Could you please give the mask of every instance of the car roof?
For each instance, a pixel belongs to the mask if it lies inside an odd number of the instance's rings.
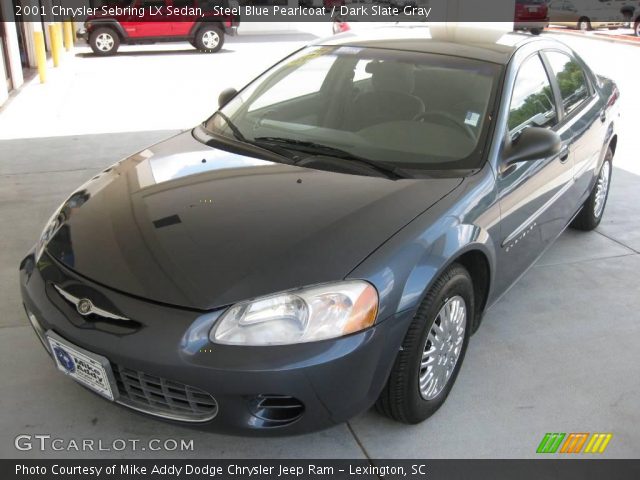
[[[346,46],[366,48],[376,48],[439,54],[469,58],[506,65],[515,51],[523,45],[541,40],[539,36],[529,34],[510,32],[489,28],[482,28],[462,26],[454,27],[441,23],[428,26],[400,26],[373,28],[356,32],[349,31],[320,41],[316,45],[333,46]]]

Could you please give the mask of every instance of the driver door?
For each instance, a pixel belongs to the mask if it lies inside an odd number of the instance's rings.
[[[134,5],[139,9],[143,9],[143,16],[133,15],[128,16],[126,21],[120,22],[128,35],[133,38],[161,37],[170,34],[171,23],[162,20],[166,14],[165,4],[165,0],[137,0]]]

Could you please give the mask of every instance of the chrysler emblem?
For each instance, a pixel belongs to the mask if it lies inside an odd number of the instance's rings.
[[[89,299],[84,298],[79,300],[76,306],[77,311],[82,315],[88,315],[92,313],[93,307],[93,305]]]
[[[56,285],[54,285],[55,288],[63,298],[73,305],[74,305],[78,313],[83,316],[87,316],[92,314],[109,319],[116,320],[129,321],[130,319],[110,312],[97,307],[87,298],[79,298],[69,293]]]

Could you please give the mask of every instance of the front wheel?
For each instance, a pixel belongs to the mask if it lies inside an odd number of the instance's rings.
[[[224,34],[221,28],[214,26],[204,26],[197,31],[194,41],[196,48],[204,52],[211,53],[218,52],[222,47],[224,43]]]
[[[610,147],[607,152],[596,182],[591,193],[584,203],[580,212],[571,224],[571,227],[580,230],[587,231],[595,229],[600,223],[603,216],[609,191],[612,169],[612,163],[613,153]]]
[[[453,263],[434,284],[420,306],[408,330],[387,382],[376,404],[377,411],[397,421],[412,424],[418,423],[433,415],[444,402],[452,388],[463,361],[468,343],[474,315],[474,300],[472,280],[466,269],[460,265]]]

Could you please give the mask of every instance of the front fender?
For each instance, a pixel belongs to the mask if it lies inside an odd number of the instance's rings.
[[[476,251],[484,256],[489,270],[489,289],[493,283],[496,254],[493,236],[498,234],[500,212],[496,201],[493,176],[489,172],[485,178],[468,179],[457,189],[397,233],[349,274],[347,278],[361,278],[370,281],[378,290],[380,298],[378,321],[407,310],[416,310],[434,282],[447,267],[468,252]]]
[[[365,278],[377,287],[380,297],[379,319],[382,320],[389,316],[408,310],[416,310],[437,278],[454,262],[465,254],[474,251],[480,252],[485,258],[489,267],[490,280],[488,284],[493,285],[493,276],[495,261],[495,253],[493,244],[487,231],[476,225],[456,223],[458,219],[446,217],[432,230],[426,231],[403,248],[398,249],[390,258],[386,266],[374,260],[369,264],[355,270],[349,277],[356,278]]]

